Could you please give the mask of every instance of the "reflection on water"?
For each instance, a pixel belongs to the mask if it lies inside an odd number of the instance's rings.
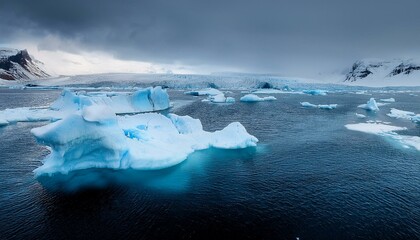
[[[257,151],[258,147],[244,148],[246,149],[232,150],[216,149],[214,148],[198,151],[190,155],[187,160],[173,167],[159,170],[145,171],[130,169],[123,170],[103,169],[88,169],[69,172],[68,174],[62,174],[58,173],[51,176],[46,175],[38,177],[37,180],[41,183],[43,187],[49,191],[55,191],[71,193],[97,189],[105,189],[109,187],[121,186],[139,188],[151,188],[169,191],[187,191],[192,177],[203,176],[207,176],[206,169],[209,161],[252,161]]]

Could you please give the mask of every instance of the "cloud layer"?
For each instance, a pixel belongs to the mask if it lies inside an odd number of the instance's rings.
[[[75,54],[88,51],[102,51],[124,60],[131,60],[161,64],[173,64],[200,67],[204,69],[234,69],[251,72],[268,72],[298,75],[305,75],[304,69],[312,73],[346,66],[358,58],[371,57],[391,58],[396,57],[415,57],[420,51],[420,13],[420,1],[414,0],[392,1],[354,0],[350,1],[334,0],[303,0],[221,1],[179,0],[175,1],[157,0],[136,1],[132,0],[117,1],[55,0],[24,0],[10,1],[0,0],[0,14],[1,44],[12,44],[17,41],[28,40],[33,41],[40,50],[63,51]]]

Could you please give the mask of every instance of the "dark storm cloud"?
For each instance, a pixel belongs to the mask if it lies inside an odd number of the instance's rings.
[[[341,1],[337,0],[253,1],[204,1],[192,0],[104,1],[19,0],[9,1],[0,0],[0,26],[2,34],[0,42],[10,43],[22,36],[22,31],[35,39],[51,34],[59,37],[65,41],[74,41],[80,44],[80,50],[97,50],[109,52],[122,59],[149,61],[157,63],[170,63],[179,62],[190,65],[207,65],[235,67],[249,71],[284,72],[293,72],[297,74],[301,67],[316,69],[321,66],[349,63],[360,57],[395,57],[420,54],[420,13],[420,1],[416,0],[395,1],[391,0],[375,1],[364,0]],[[66,44],[51,44],[41,42],[39,47],[45,49],[75,51],[75,49],[68,49]]]

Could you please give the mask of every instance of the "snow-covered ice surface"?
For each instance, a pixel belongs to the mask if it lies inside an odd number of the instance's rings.
[[[116,116],[112,109],[102,105],[92,105],[84,108],[56,122],[31,130],[39,143],[50,147],[52,152],[44,161],[43,165],[34,171],[37,176],[48,174],[61,173],[65,174],[70,171],[91,168],[101,168],[124,169],[130,168],[146,170],[166,168],[177,164],[185,160],[192,152],[212,147],[226,149],[237,149],[256,146],[258,139],[247,133],[246,129],[238,122],[233,122],[220,131],[212,132],[203,131],[201,122],[188,116],[183,117],[172,114],[167,117],[157,113],[150,113],[127,116]]]
[[[268,101],[272,101],[277,99],[274,96],[260,97],[254,94],[248,94],[243,96],[240,99],[240,101],[245,102],[255,102]]]
[[[313,108],[325,109],[329,110],[337,108],[337,104],[317,104],[319,105],[308,103],[310,102],[302,102],[300,103],[302,107]]]
[[[420,137],[416,136],[400,135],[395,131],[402,131],[408,129],[405,127],[401,127],[389,125],[382,123],[378,123],[368,123],[346,124],[345,126],[347,129],[381,136],[393,142],[398,144],[404,148],[412,148],[420,152]]]

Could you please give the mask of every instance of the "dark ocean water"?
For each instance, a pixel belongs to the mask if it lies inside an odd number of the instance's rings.
[[[376,99],[393,97],[398,101],[382,108],[376,115],[356,108],[373,96],[338,93],[320,96],[277,94],[278,101],[254,103],[216,104],[203,103],[197,98],[172,91],[171,100],[198,100],[191,104],[173,111],[177,114],[200,118],[205,129],[210,131],[219,130],[234,121],[240,121],[248,131],[260,140],[258,147],[239,150],[221,150],[211,149],[194,153],[186,161],[172,168],[156,171],[83,170],[64,175],[35,179],[32,172],[49,152],[36,143],[29,130],[46,123],[19,123],[0,128],[0,239],[289,239],[420,239],[420,152],[399,147],[378,136],[347,130],[343,125],[370,120],[383,120],[409,129],[400,134],[420,136],[420,127],[407,121],[386,117],[390,107],[420,113],[420,97],[407,94],[372,94]],[[4,90],[0,91],[0,109],[16,107],[47,105],[59,95],[58,91]],[[302,100],[317,104],[338,103],[339,107],[335,110],[307,109],[299,107]],[[362,121],[355,116],[355,112],[366,114],[368,118]],[[239,99],[240,93],[236,92],[234,96]]]

